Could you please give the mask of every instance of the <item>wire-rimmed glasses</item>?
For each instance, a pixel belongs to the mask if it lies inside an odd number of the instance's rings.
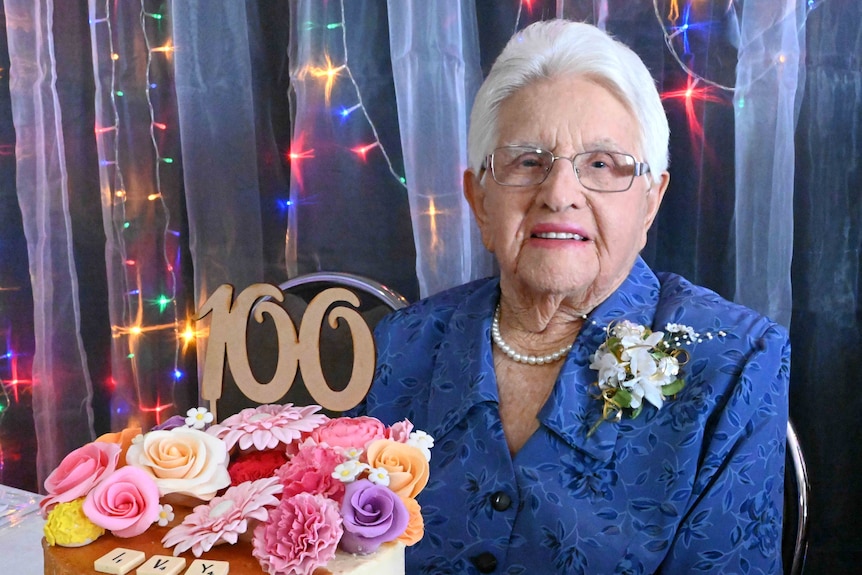
[[[483,167],[489,169],[494,181],[503,186],[529,186],[541,184],[548,176],[555,162],[561,159],[569,160],[580,183],[586,188],[593,191],[613,193],[626,191],[632,186],[635,177],[649,173],[650,169],[647,163],[637,162],[633,156],[625,153],[597,150],[578,153],[572,157],[556,156],[547,150],[526,146],[504,146],[496,149],[487,156]]]

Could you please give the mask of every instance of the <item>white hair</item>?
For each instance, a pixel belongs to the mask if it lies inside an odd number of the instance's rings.
[[[564,20],[549,20],[534,23],[514,35],[509,41],[477,93],[472,109],[468,137],[468,163],[473,172],[478,174],[485,157],[492,152],[497,140],[499,108],[504,100],[517,91],[541,79],[572,75],[585,77],[607,89],[618,98],[635,117],[639,125],[639,138],[645,161],[649,164],[653,180],[657,182],[668,165],[669,124],[654,81],[642,60],[628,47],[592,25]]]

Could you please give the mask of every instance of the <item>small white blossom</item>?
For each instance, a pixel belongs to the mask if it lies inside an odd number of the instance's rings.
[[[196,407],[188,410],[186,414],[185,423],[188,426],[194,429],[202,429],[214,419],[213,414],[203,407]]]
[[[603,344],[591,358],[591,363],[589,367],[598,371],[599,375],[598,383],[602,389],[617,388],[620,382],[625,379],[626,375],[627,362],[619,362],[615,356],[607,350]]]
[[[351,460],[358,460],[364,451],[363,449],[354,447],[349,448],[340,448],[338,451],[346,457]]]
[[[369,473],[367,477],[369,481],[376,484],[381,486],[388,487],[390,483],[390,475],[387,469],[380,467],[375,468],[369,468]]]
[[[434,445],[434,441],[433,437],[424,431],[420,430],[411,432],[406,444],[417,448],[423,453],[427,461],[430,461],[431,457],[431,449]]]
[[[348,460],[338,465],[337,465],[332,473],[332,477],[346,483],[353,482],[362,473],[369,468],[368,464],[360,462],[357,460]]]
[[[160,505],[159,512],[156,520],[159,526],[164,527],[168,525],[175,517],[172,506],[168,504],[163,504],[165,505]]]

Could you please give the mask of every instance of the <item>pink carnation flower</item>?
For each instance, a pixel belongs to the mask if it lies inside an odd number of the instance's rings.
[[[159,503],[159,489],[150,475],[137,467],[125,466],[109,475],[88,494],[83,505],[83,512],[94,524],[111,531],[113,535],[123,538],[134,537],[143,533],[158,519],[161,509]]]
[[[282,498],[290,497],[302,493],[319,494],[330,498],[340,503],[343,497],[345,487],[343,482],[331,476],[337,466],[345,461],[346,457],[328,446],[310,443],[302,445],[296,455],[275,472],[284,487]]]
[[[317,413],[321,408],[317,406],[295,407],[291,404],[283,405],[262,405],[255,408],[247,408],[217,424],[209,428],[206,432],[225,441],[229,451],[237,444],[242,451],[252,447],[259,451],[275,448],[279,443],[289,445],[328,420],[326,415]]]
[[[175,556],[190,549],[197,558],[207,552],[216,544],[225,542],[235,545],[239,535],[247,532],[249,520],[265,521],[268,516],[268,508],[278,505],[279,500],[276,496],[282,489],[277,478],[271,477],[251,482],[245,482],[237,486],[229,488],[222,496],[213,498],[208,504],[196,506],[192,512],[184,518],[183,522],[173,528],[163,537],[162,542],[165,547],[174,547],[173,553]]]
[[[43,517],[47,517],[48,511],[59,503],[65,503],[86,496],[89,491],[105,477],[113,472],[118,465],[121,446],[115,443],[91,442],[69,453],[55,470],[46,478],[44,485],[48,496],[39,503]]]
[[[311,438],[318,443],[325,443],[331,447],[352,448],[364,449],[369,442],[378,439],[383,439],[387,437],[387,427],[377,419],[369,416],[361,416],[356,418],[343,417],[331,420],[312,431]]]
[[[258,524],[254,532],[252,554],[259,562],[264,571],[271,575],[290,573],[294,575],[310,575],[319,567],[326,565],[335,555],[338,543],[343,534],[342,520],[335,502],[322,496],[304,493],[291,497],[282,499],[281,504],[270,512],[269,522]]]

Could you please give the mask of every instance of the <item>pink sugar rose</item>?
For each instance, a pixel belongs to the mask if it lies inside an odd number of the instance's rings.
[[[352,418],[344,417],[330,420],[311,432],[311,438],[318,443],[325,443],[331,447],[352,448],[364,449],[367,444],[373,440],[386,438],[387,431],[385,425],[375,418],[366,416]]]
[[[160,511],[159,502],[159,490],[152,477],[142,470],[132,466],[126,466],[109,475],[88,494],[84,502],[83,509],[88,519],[98,526],[111,531],[113,535],[123,538],[133,537],[142,534],[158,519]]]
[[[343,534],[342,520],[335,502],[322,496],[303,493],[295,496],[283,498],[279,506],[270,511],[269,521],[260,524],[255,528],[253,540],[253,556],[258,559],[263,570],[272,575],[289,573],[293,575],[311,575],[317,568],[325,565],[334,557],[338,543]]]
[[[112,473],[117,468],[121,447],[117,444],[98,442],[91,442],[69,453],[60,464],[45,480],[44,486],[48,496],[39,503],[43,517],[47,517],[47,513],[58,503],[66,503],[87,495],[88,492],[106,476]]]
[[[275,472],[284,488],[282,497],[290,497],[301,493],[320,494],[330,498],[340,503],[344,493],[344,483],[340,480],[331,476],[337,465],[345,462],[346,458],[327,445],[303,444],[296,455]]]

